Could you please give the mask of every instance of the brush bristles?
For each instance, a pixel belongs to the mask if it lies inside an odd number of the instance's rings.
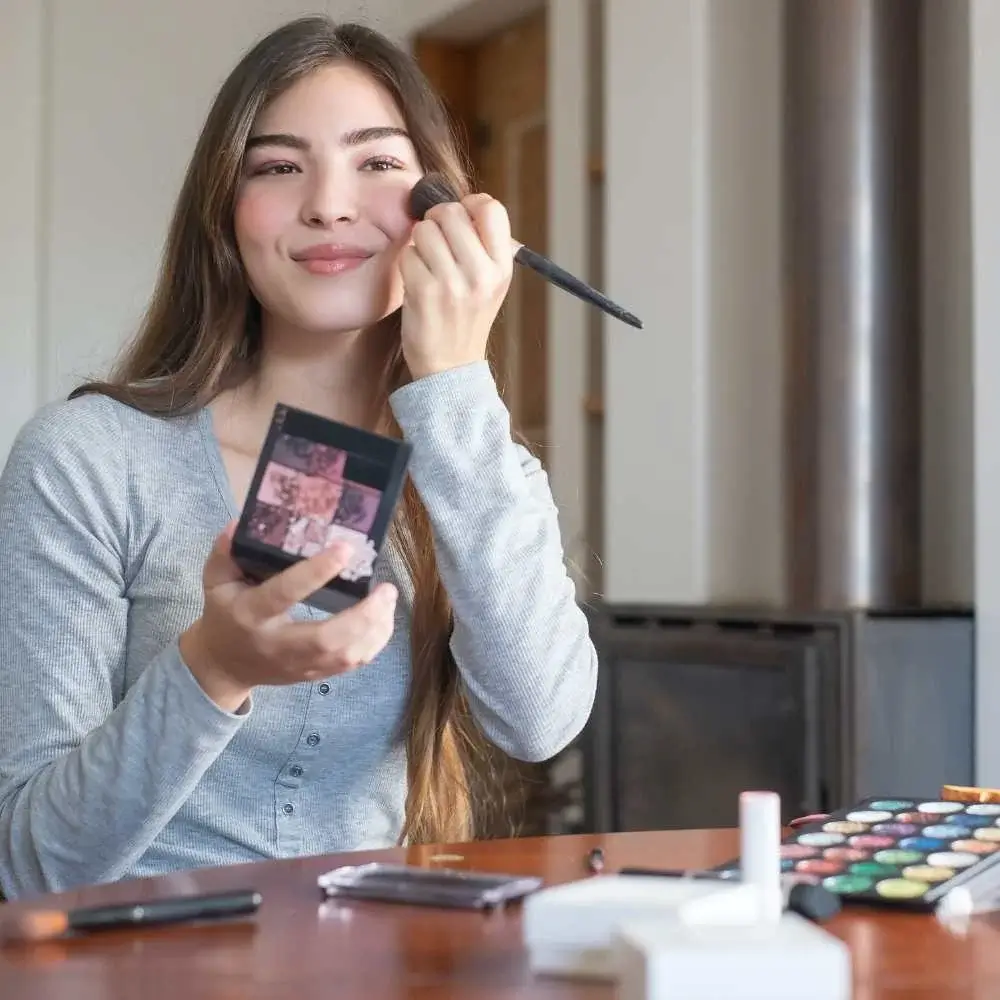
[[[439,173],[429,173],[417,182],[411,191],[409,203],[409,211],[411,218],[417,221],[422,220],[427,212],[437,204],[460,200],[458,194],[445,176]]]
[[[50,940],[65,934],[69,925],[68,915],[60,911],[39,911],[20,915],[0,924],[0,942],[33,942]]]

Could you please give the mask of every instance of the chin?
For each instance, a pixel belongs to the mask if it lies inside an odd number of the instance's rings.
[[[270,316],[275,326],[304,333],[322,335],[350,334],[374,325],[399,308],[402,302],[391,301],[393,297],[378,295],[330,295],[320,296],[305,294],[290,295],[286,292],[272,299],[270,303],[263,303],[264,312]]]
[[[319,333],[350,333],[373,326],[398,309],[402,303],[402,289],[397,289],[387,282],[338,282],[339,287],[299,289],[297,294],[283,296],[289,309],[289,321],[302,329]]]
[[[290,316],[286,319],[289,325],[308,333],[320,335],[349,335],[374,326],[392,313],[394,309],[381,310],[377,309],[329,309],[325,310],[298,311],[297,316]]]

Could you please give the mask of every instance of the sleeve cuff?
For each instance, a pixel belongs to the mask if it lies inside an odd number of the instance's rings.
[[[460,428],[467,423],[470,410],[479,411],[491,407],[503,407],[493,375],[486,361],[479,361],[415,380],[393,392],[389,398],[390,406],[405,435],[428,424],[438,425],[445,423]]]
[[[207,695],[187,665],[175,642],[167,664],[168,672],[184,705],[187,706],[190,717],[200,724],[206,732],[215,732],[221,735],[230,735],[242,726],[252,712],[252,699],[248,698],[234,714],[223,709]]]

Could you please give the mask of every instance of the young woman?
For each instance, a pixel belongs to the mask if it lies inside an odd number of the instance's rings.
[[[250,50],[220,90],[195,149],[168,236],[163,265],[145,322],[112,376],[40,411],[20,433],[0,481],[0,882],[8,897],[213,864],[475,836],[472,778],[480,749],[489,742],[515,758],[542,761],[566,746],[585,726],[595,693],[596,657],[564,563],[555,507],[540,464],[515,442],[486,358],[487,339],[513,273],[510,232],[504,207],[484,193],[435,209],[415,227],[407,217],[407,194],[424,171],[443,171],[463,193],[469,190],[441,107],[410,58],[371,30],[309,17],[279,29]],[[300,603],[344,567],[345,553],[331,549],[259,585],[248,584],[229,556],[229,540],[277,401],[407,439],[412,446],[410,479],[370,597],[332,617]]]

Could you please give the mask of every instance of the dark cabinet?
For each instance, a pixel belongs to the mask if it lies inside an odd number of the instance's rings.
[[[973,780],[973,618],[962,611],[900,615],[847,614],[818,616],[642,606],[607,606],[591,609],[592,628],[600,659],[599,691],[593,715],[581,742],[584,829],[603,831],[736,826],[739,791],[762,787],[780,792],[786,819],[843,805],[867,795],[934,795],[942,783],[970,784]]]

